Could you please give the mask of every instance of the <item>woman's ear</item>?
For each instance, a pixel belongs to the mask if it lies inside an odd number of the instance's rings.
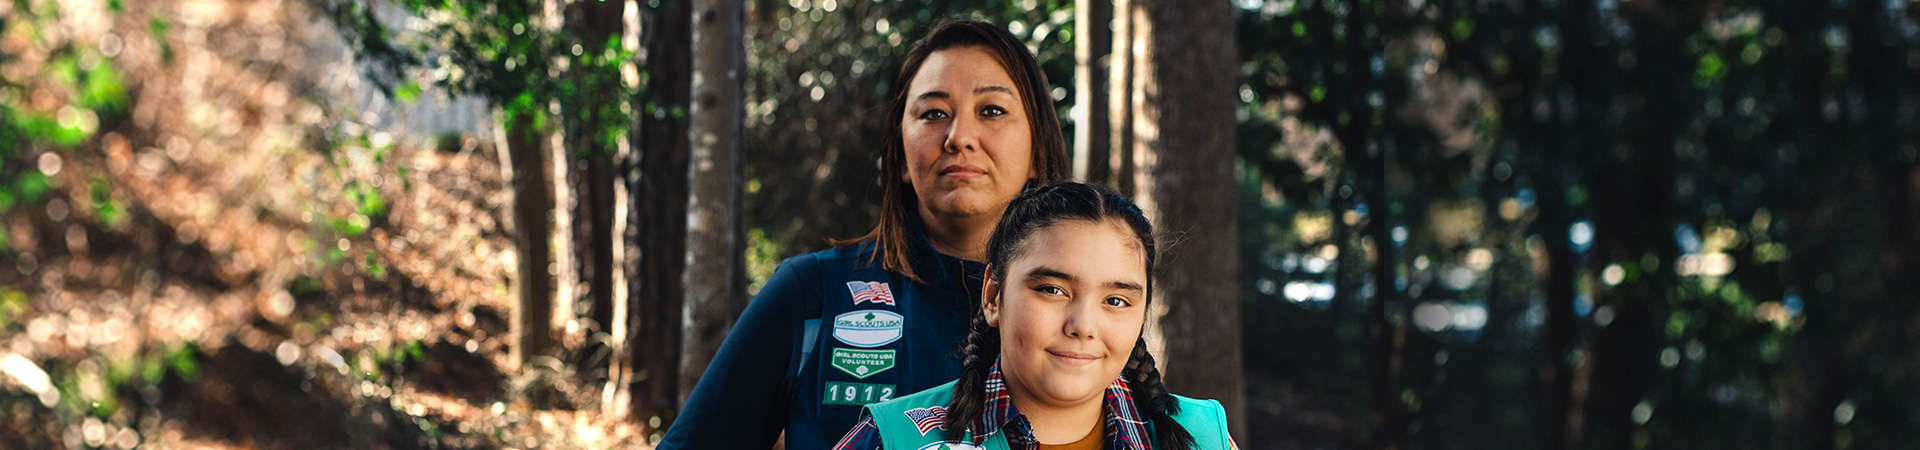
[[[1000,300],[1002,285],[991,280],[990,274],[983,281],[983,285],[981,303],[981,309],[988,326],[993,327],[998,327],[998,315],[1000,304]],[[987,273],[991,274],[991,268],[989,265]]]

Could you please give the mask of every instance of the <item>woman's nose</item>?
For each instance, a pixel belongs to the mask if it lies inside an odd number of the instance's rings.
[[[971,119],[961,115],[950,122],[949,134],[946,140],[944,150],[953,153],[958,153],[964,150],[978,150],[978,129]]]

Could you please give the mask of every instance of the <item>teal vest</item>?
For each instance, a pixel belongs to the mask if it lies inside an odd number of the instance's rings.
[[[957,380],[910,395],[866,406],[866,411],[873,419],[886,450],[940,450],[945,446],[951,450],[975,449],[970,443],[944,440],[944,429],[932,428],[923,434],[908,412],[918,409],[949,406]],[[1229,450],[1229,434],[1223,408],[1214,400],[1203,400],[1174,395],[1181,410],[1172,417],[1194,437],[1196,450]],[[978,447],[987,450],[1009,450],[1004,433],[997,433]],[[966,427],[973,420],[949,417],[946,426]]]

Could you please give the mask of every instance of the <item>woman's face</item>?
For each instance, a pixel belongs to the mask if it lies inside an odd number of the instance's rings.
[[[911,81],[900,132],[904,143],[906,173],[901,175],[917,195],[921,217],[931,219],[996,216],[1036,173],[1032,166],[1032,125],[1019,94],[1013,80],[984,46],[947,48],[930,54]]]
[[[1123,371],[1141,334],[1147,302],[1145,256],[1137,239],[1118,221],[1067,220],[1031,232],[1020,251],[1007,263],[1006,277],[1000,284],[989,284],[982,312],[989,325],[999,327],[1002,374],[1016,403],[1036,403],[1063,408],[1101,401],[1106,387]]]

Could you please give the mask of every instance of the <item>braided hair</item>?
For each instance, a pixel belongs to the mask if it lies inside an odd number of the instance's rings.
[[[1068,220],[1102,221],[1117,220],[1125,223],[1142,245],[1146,258],[1147,274],[1153,273],[1155,258],[1155,241],[1150,224],[1141,210],[1130,200],[1108,188],[1074,182],[1054,182],[1026,190],[1014,198],[1004,212],[988,243],[989,281],[1004,284],[1009,261],[1023,250],[1026,239],[1035,231]],[[1121,376],[1127,379],[1140,408],[1152,422],[1157,449],[1188,450],[1194,446],[1192,435],[1171,417],[1178,412],[1178,403],[1161,381],[1161,376],[1142,336],[1136,343]],[[984,411],[986,378],[1001,351],[998,327],[990,326],[977,302],[973,309],[970,330],[964,344],[964,371],[957,383],[947,414],[949,424],[969,424]],[[967,430],[967,425],[949,426],[944,433],[946,439],[959,441]],[[1147,305],[1151,306],[1153,281],[1149,275],[1146,287]]]

